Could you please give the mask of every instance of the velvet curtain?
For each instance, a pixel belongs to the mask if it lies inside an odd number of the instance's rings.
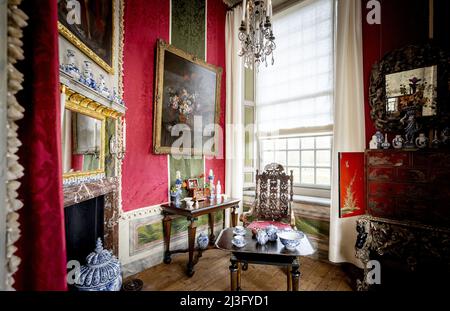
[[[20,290],[66,290],[66,255],[64,229],[64,217],[61,160],[61,113],[59,83],[59,70],[57,16],[57,1],[46,0],[44,1],[23,1],[22,8],[30,18],[23,37],[25,54],[25,60],[18,67],[25,77],[24,88],[18,95],[19,102],[25,109],[25,117],[19,124],[19,137],[23,144],[19,151],[20,161],[25,169],[25,176],[21,179],[20,198],[25,205],[20,212],[21,237],[17,244],[18,254],[21,259],[19,270],[15,275],[15,289]]]

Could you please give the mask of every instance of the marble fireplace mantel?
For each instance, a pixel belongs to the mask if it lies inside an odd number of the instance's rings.
[[[67,186],[63,188],[64,196],[64,207],[66,207],[80,203],[101,196],[105,196],[104,211],[104,244],[106,248],[112,250],[113,254],[117,256],[118,254],[118,220],[120,215],[119,210],[118,196],[119,186],[119,181],[117,177],[111,177],[87,183],[83,183],[76,185]]]
[[[69,186],[64,187],[64,207],[65,207],[80,203],[94,198],[118,191],[118,182],[117,178],[105,178],[100,180],[92,182]]]

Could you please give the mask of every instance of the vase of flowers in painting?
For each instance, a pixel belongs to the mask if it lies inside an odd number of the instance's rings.
[[[190,118],[193,114],[197,104],[196,100],[197,98],[197,94],[189,92],[187,89],[183,87],[177,90],[172,87],[168,87],[169,100],[169,104],[172,111],[178,115],[178,123],[187,123]]]

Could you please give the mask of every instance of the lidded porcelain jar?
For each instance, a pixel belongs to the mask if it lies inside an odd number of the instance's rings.
[[[396,149],[401,149],[403,148],[404,140],[401,135],[396,135],[392,142],[392,146]]]
[[[203,250],[207,248],[209,243],[209,239],[207,235],[203,232],[202,233],[201,232],[197,238],[197,243],[199,248]]]
[[[419,135],[420,136],[415,139],[415,143],[418,148],[423,149],[427,147],[429,139],[426,137],[424,133],[420,133]]]
[[[258,244],[263,245],[264,245],[268,242],[269,238],[265,230],[258,230],[256,234],[256,237]]]
[[[79,279],[75,286],[79,291],[120,291],[122,283],[122,278],[120,264],[117,258],[108,250],[104,249],[100,238],[98,238],[96,245],[95,251],[89,254],[86,258],[87,264],[81,267]]]
[[[278,229],[274,225],[270,225],[266,227],[265,230],[268,236],[269,240],[270,241],[276,241],[278,237],[277,235]]]

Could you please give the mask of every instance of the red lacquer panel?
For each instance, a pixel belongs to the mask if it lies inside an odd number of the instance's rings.
[[[364,153],[360,152],[355,153],[339,153],[339,190],[340,216],[341,218],[357,216],[364,214],[366,209],[365,192],[364,163]]]

